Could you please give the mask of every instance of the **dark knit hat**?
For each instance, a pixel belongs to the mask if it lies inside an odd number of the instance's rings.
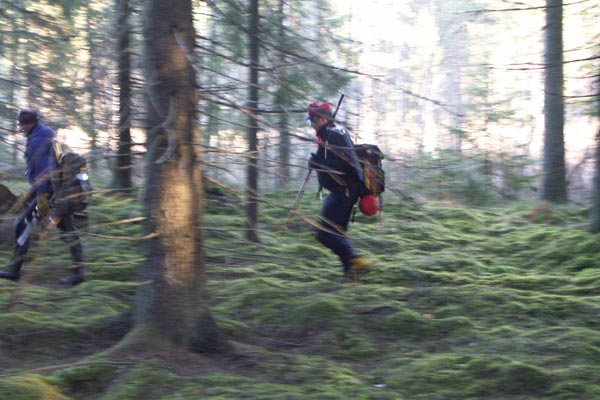
[[[24,109],[20,111],[18,115],[17,120],[20,124],[29,124],[33,123],[34,124],[38,122],[39,118],[39,114],[36,110],[28,109]]]

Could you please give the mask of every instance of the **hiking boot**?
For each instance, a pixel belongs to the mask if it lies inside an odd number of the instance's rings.
[[[14,262],[14,261],[9,264],[7,269],[3,270],[0,270],[0,278],[14,281],[18,281],[20,278],[20,274],[21,266],[19,262]]]
[[[85,281],[85,276],[82,267],[76,267],[72,269],[72,273],[70,276],[60,279],[59,283],[62,285],[70,286],[74,286],[79,284]]]
[[[360,256],[356,256],[350,259],[351,269],[357,272],[367,273],[373,266],[374,262],[370,260]]]
[[[350,259],[350,265],[344,275],[348,280],[355,283],[360,281],[363,276],[370,272],[370,270],[373,265],[372,261],[360,256],[355,256]]]

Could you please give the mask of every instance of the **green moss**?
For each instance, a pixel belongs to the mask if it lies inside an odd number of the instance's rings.
[[[71,392],[82,394],[83,393],[100,393],[104,391],[115,377],[118,367],[111,365],[98,364],[92,365],[76,366],[60,371],[57,376]]]
[[[541,368],[514,361],[499,367],[498,375],[495,381],[495,388],[499,393],[516,394],[541,394],[553,383],[553,376]]]
[[[96,280],[128,281],[134,281],[137,277],[137,266],[132,264],[118,265],[110,265],[114,263],[107,260],[100,260],[95,260],[94,264],[87,267],[86,272],[89,278]],[[106,265],[103,265],[103,261],[105,261]]]
[[[376,315],[369,318],[368,325],[371,329],[390,335],[410,335],[419,336],[426,330],[425,326],[426,322],[421,314],[409,309],[401,309],[385,315]]]
[[[291,326],[293,331],[300,331],[309,329],[313,329],[317,327],[324,328],[333,324],[342,319],[345,313],[345,308],[341,302],[334,296],[329,295],[319,295],[307,298],[290,305],[289,310],[286,314],[284,322]]]
[[[151,360],[141,363],[120,376],[118,385],[112,387],[107,390],[103,390],[104,394],[97,400],[111,400],[115,399],[124,400],[130,400],[160,398],[169,394],[175,392],[185,384],[185,379],[179,377],[173,373],[159,360]]]
[[[418,359],[404,367],[407,371],[400,379],[393,377],[393,373],[387,378],[387,382],[409,396],[423,396],[423,398],[434,398],[441,395],[450,397],[467,398],[475,397],[494,398],[506,398],[503,396],[522,395],[540,396],[552,384],[553,376],[541,368],[500,358],[498,356],[482,357],[463,356],[451,354],[441,354],[422,359]]]

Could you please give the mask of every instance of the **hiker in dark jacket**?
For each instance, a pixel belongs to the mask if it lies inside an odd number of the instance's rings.
[[[83,258],[82,246],[74,224],[72,211],[59,208],[52,208],[53,193],[51,177],[57,169],[57,161],[53,146],[53,141],[56,135],[53,130],[40,123],[37,111],[25,109],[19,112],[17,119],[19,127],[26,137],[26,147],[25,156],[27,167],[26,174],[31,185],[30,195],[32,199],[23,215],[18,220],[15,227],[15,237],[16,241],[12,259],[5,270],[0,270],[0,278],[16,281],[20,279],[21,269],[30,244],[30,232],[38,220],[42,225],[57,226],[61,234],[61,239],[69,245],[70,252],[75,265],[70,276],[60,280],[60,284],[71,285],[77,285],[85,280],[82,262]]]
[[[360,183],[349,136],[343,129],[335,127],[330,106],[328,102],[310,103],[307,117],[316,133],[318,144],[318,151],[312,154],[307,167],[316,171],[320,187],[327,189],[329,193],[323,204],[316,236],[317,240],[340,258],[345,278],[355,279],[357,274],[365,273],[372,265],[371,261],[358,255],[347,239],[345,234],[350,220],[353,208],[359,197]]]

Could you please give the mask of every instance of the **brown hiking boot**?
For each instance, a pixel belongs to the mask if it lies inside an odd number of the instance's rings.
[[[358,256],[357,256],[350,259],[351,267],[352,271],[366,273],[373,267],[374,263],[374,262],[364,257]]]
[[[351,283],[355,283],[359,282],[362,277],[370,271],[374,263],[372,261],[360,256],[355,256],[350,259],[350,266],[348,270],[343,273],[342,282]]]

